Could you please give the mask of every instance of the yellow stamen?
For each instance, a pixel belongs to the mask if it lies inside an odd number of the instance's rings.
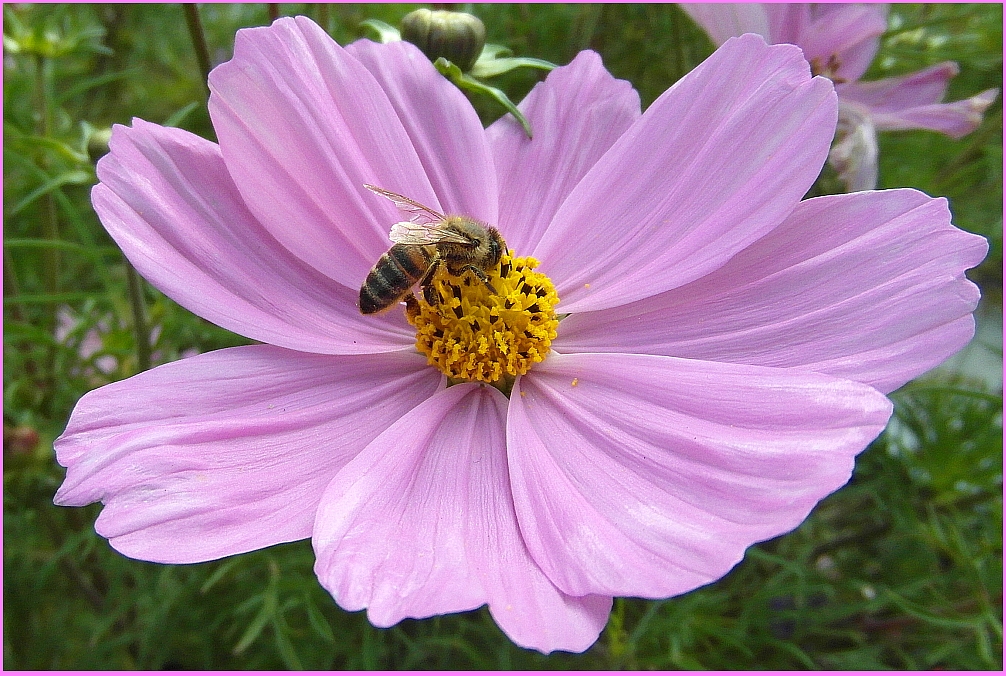
[[[478,381],[505,386],[517,376],[526,373],[532,365],[545,359],[559,323],[553,310],[559,299],[549,278],[532,270],[539,264],[534,258],[510,256],[509,252],[503,255],[498,266],[486,274],[496,293],[491,292],[470,270],[454,276],[442,264],[431,280],[435,305],[430,305],[424,298],[409,304],[408,319],[416,328],[416,348],[428,357],[428,363],[437,367],[453,381]]]

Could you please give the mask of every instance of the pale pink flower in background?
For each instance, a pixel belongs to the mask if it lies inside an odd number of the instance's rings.
[[[81,336],[75,336],[83,327],[84,318],[80,317],[71,307],[63,305],[57,309],[54,336],[57,342],[75,348],[80,358],[85,361],[92,359],[94,368],[101,373],[106,375],[118,369],[118,360],[115,356],[107,354],[95,356],[104,349],[104,341],[101,334],[109,332],[111,314],[102,317]]]
[[[115,128],[92,198],[102,222],[138,270],[163,292],[202,317],[264,344],[226,349],[168,364],[84,395],[55,447],[68,474],[55,499],[62,506],[104,502],[95,529],[128,557],[170,563],[205,561],[311,536],[319,580],[345,610],[364,609],[376,626],[485,606],[513,642],[542,651],[588,649],[606,623],[613,595],[666,598],[717,580],[741,560],[748,545],[794,529],[822,498],[848,481],[857,454],[884,429],[892,408],[884,394],[946,359],[972,337],[978,290],[963,274],[986,255],[986,240],[952,227],[946,201],[907,189],[801,200],[826,160],[838,112],[831,81],[813,77],[799,50],[748,36],[730,41],[641,113],[631,85],[612,78],[592,51],[553,71],[520,105],[535,129],[532,141],[509,115],[484,130],[468,100],[411,44],[359,41],[343,49],[307,18],[284,18],[267,27],[238,32],[233,59],[212,71],[210,111],[220,144],[139,120]],[[399,310],[363,317],[355,305],[361,282],[390,243],[386,234],[399,215],[391,204],[362,188],[365,183],[386,187],[447,213],[465,214],[496,225],[515,255],[534,255],[558,290],[562,319],[549,356],[515,381],[510,395],[477,382],[452,385],[414,349],[415,333]]]
[[[82,315],[69,306],[59,306],[56,315],[56,326],[54,330],[54,336],[57,342],[75,349],[80,359],[86,362],[91,360],[94,368],[85,367],[84,371],[85,375],[96,376],[95,370],[102,375],[91,379],[91,384],[108,381],[101,376],[109,376],[119,369],[119,359],[111,354],[100,354],[105,348],[106,338],[114,329],[123,330],[126,326],[117,321],[111,312],[101,315],[96,320]],[[149,332],[149,345],[156,345],[162,331],[161,325],[154,325]],[[166,360],[162,351],[154,350],[151,354],[152,363],[159,364]],[[179,352],[182,358],[198,354],[199,350],[195,348],[188,348]]]
[[[794,44],[800,46],[815,72],[833,79],[839,99],[838,134],[828,160],[851,191],[876,188],[878,175],[876,131],[928,129],[959,139],[980,126],[983,113],[998,96],[998,89],[990,89],[964,100],[941,104],[949,82],[959,71],[956,63],[944,62],[909,75],[866,82],[860,80],[879,50],[880,36],[886,31],[888,6],[881,4],[731,3],[682,4],[685,11],[705,30],[716,45],[722,45],[728,38],[746,33],[760,34],[771,44]]]

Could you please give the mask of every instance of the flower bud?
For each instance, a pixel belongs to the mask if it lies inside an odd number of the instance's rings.
[[[96,163],[96,161],[109,152],[109,143],[111,136],[111,129],[105,128],[103,129],[92,129],[87,141],[87,151],[92,163]]]
[[[480,55],[485,44],[485,27],[481,20],[471,14],[440,10],[431,10],[423,8],[411,12],[401,20],[401,38],[414,44],[434,63],[439,57],[444,57],[466,72],[470,70]]]

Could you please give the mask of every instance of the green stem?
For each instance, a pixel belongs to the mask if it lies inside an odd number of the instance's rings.
[[[126,268],[130,301],[133,318],[133,323],[137,356],[139,370],[144,371],[149,369],[151,365],[151,348],[149,342],[149,332],[145,316],[145,311],[140,278],[131,264],[127,260]]]
[[[4,296],[16,296],[20,295],[20,289],[15,272],[13,259],[8,249],[5,244],[3,251]],[[15,321],[24,322],[24,317],[19,305],[11,305],[11,311]]]
[[[51,194],[47,194],[43,199],[44,209],[42,215],[47,238],[53,242],[58,242],[60,237],[57,212],[55,202]],[[57,293],[59,288],[60,251],[54,247],[47,250],[47,262],[50,266],[47,270],[47,290],[51,293]]]
[[[39,114],[40,126],[38,136],[48,140],[51,134],[53,123],[50,88],[51,65],[46,57],[36,55],[35,60],[36,88],[36,104]],[[59,240],[59,231],[55,205],[50,193],[42,199],[41,223],[45,239],[55,242]],[[50,293],[58,292],[60,259],[59,252],[53,248],[44,253],[44,278],[45,290]],[[39,156],[39,163],[43,170],[47,170],[49,166],[48,159],[44,153]]]
[[[40,135],[47,138],[50,136],[53,126],[53,117],[51,88],[52,72],[52,62],[47,57],[36,55],[36,68],[38,104],[41,126]]]
[[[53,135],[55,107],[53,94],[54,62],[50,58],[39,56],[36,60],[36,68],[39,110],[41,125],[40,136],[48,141]],[[40,216],[44,237],[53,243],[60,242],[58,214],[53,192],[49,191],[42,198]],[[43,260],[44,270],[43,282],[48,295],[59,295],[59,274],[62,256],[58,248],[52,247],[45,251]],[[40,386],[43,391],[51,391],[55,385],[56,373],[52,366],[55,360],[56,347],[50,344],[45,349],[41,371]],[[48,174],[51,168],[51,161],[48,153],[43,150],[39,153],[38,166],[44,174]],[[50,313],[46,313],[46,319],[51,330],[55,325],[56,307]]]
[[[330,23],[330,15],[328,3],[320,3],[317,5],[318,9],[318,23],[325,31],[329,33],[331,32]]]
[[[679,20],[681,15],[672,8],[670,12],[671,31],[674,48],[669,50],[671,59],[673,63],[673,70],[675,81],[683,77],[684,73],[685,54],[684,53],[685,46],[682,40]]]
[[[208,95],[209,94],[208,77],[211,67],[209,53],[197,6],[196,4],[183,4],[186,20],[196,53],[196,57],[200,70],[204,87]]]
[[[530,124],[526,118],[502,90],[488,85],[463,73],[459,67],[443,57],[439,57],[434,65],[437,70],[460,89],[493,98],[507,109],[518,121],[522,126],[529,139],[533,137]]]

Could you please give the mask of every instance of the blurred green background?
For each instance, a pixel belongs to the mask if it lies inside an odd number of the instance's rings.
[[[4,669],[512,669],[576,668],[583,669],[1002,669],[1002,104],[996,100],[978,131],[958,141],[922,130],[881,136],[881,187],[909,186],[949,198],[957,225],[990,239],[989,259],[968,275],[983,287],[978,337],[960,356],[895,393],[896,413],[888,430],[859,457],[852,483],[821,503],[798,530],[752,548],[730,575],[693,593],[667,600],[618,599],[602,638],[586,653],[542,655],[513,646],[483,609],[375,630],[361,613],[342,612],[312,576],[313,553],[307,540],[200,565],[168,566],[127,560],[93,532],[100,506],[56,509],[51,499],[63,476],[51,446],[83,392],[185,354],[248,342],[189,314],[135,276],[92,212],[88,195],[110,125],[138,117],[214,138],[207,113],[205,81],[193,36],[201,34],[210,66],[229,59],[236,29],[266,24],[276,15],[307,14],[343,44],[370,34],[359,22],[372,17],[394,25],[416,5],[4,5]],[[456,5],[485,21],[489,41],[509,46],[516,54],[565,64],[582,48],[596,49],[613,75],[629,80],[640,91],[644,107],[713,50],[703,33],[674,5],[486,5]],[[905,73],[951,58],[962,66],[947,98],[959,99],[1002,84],[1002,4],[894,5],[880,53],[865,80]],[[492,80],[518,102],[543,73],[525,68]],[[504,112],[498,103],[482,98],[473,102],[487,124]],[[815,190],[834,191],[836,180],[826,169]]]

